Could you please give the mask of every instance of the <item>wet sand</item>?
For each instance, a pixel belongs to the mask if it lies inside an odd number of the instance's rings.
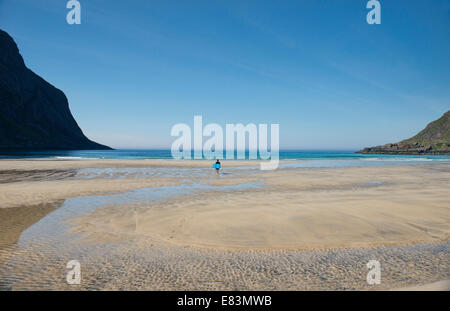
[[[257,163],[248,161],[226,162],[222,175],[217,177],[207,161],[129,160],[50,161],[46,160],[1,160],[0,165],[0,212],[8,216],[2,218],[0,236],[0,289],[242,289],[294,290],[299,289],[389,289],[408,288],[450,279],[448,250],[450,230],[449,164],[437,164],[377,167],[319,168],[282,167],[278,170],[264,172],[257,169]],[[65,264],[72,259],[78,259],[82,262],[84,280],[80,286],[70,286],[65,283]],[[383,268],[382,284],[370,287],[366,282],[367,260],[378,259]]]

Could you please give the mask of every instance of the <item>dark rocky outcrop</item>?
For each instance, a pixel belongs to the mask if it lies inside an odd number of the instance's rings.
[[[398,143],[392,143],[381,146],[371,147],[358,151],[358,153],[371,154],[435,154],[450,155],[450,111],[447,111],[443,116],[427,125],[426,128],[413,137],[402,141]]]
[[[64,93],[50,84],[26,67],[22,57],[13,39],[5,32],[0,29],[0,150],[59,150],[90,149],[112,149],[108,147],[89,140],[81,131],[70,111],[67,99]]]

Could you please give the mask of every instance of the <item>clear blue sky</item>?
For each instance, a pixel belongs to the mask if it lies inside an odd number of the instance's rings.
[[[71,111],[86,135],[93,140],[118,148],[169,148],[174,139],[170,135],[171,125],[181,122],[192,124],[194,114],[203,115],[204,123],[279,123],[281,148],[322,149],[353,149],[396,141],[413,135],[450,108],[450,0],[423,1],[381,0],[381,25],[367,25],[366,20],[366,0],[226,1],[139,1],[79,0],[82,6],[82,25],[67,25],[66,20],[66,0],[0,0],[0,28],[7,31],[16,41],[28,67],[65,92],[69,100]]]

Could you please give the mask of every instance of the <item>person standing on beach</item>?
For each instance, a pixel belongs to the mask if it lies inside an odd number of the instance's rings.
[[[215,163],[214,162],[213,166],[216,170],[216,174],[218,175],[219,173],[220,167],[221,169],[221,164],[218,158]]]

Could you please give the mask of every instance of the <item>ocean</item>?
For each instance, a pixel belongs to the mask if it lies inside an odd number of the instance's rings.
[[[438,155],[388,155],[358,154],[353,150],[342,151],[330,150],[281,150],[279,154],[281,160],[298,160],[282,166],[317,167],[363,166],[392,165],[430,163],[450,163],[450,156]],[[119,149],[117,150],[67,150],[16,152],[0,152],[0,159],[28,159],[32,158],[70,160],[99,159],[172,159],[171,150],[145,149]]]

